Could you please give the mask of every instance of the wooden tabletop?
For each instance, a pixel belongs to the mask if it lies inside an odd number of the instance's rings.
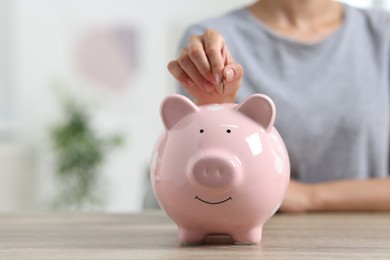
[[[235,246],[228,237],[209,237],[203,246],[180,246],[177,240],[177,227],[163,212],[156,211],[138,214],[69,213],[30,213],[22,214],[0,213],[0,260],[27,259],[64,259],[68,260],[85,259],[213,259],[390,259],[390,213],[354,213],[300,214],[296,215],[286,214],[275,215],[264,227],[263,238],[259,245],[251,246]]]

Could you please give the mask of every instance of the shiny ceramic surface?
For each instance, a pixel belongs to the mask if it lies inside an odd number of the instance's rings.
[[[290,176],[290,167],[288,155],[281,137],[273,126],[276,112],[272,100],[265,95],[255,94],[240,104],[217,104],[198,107],[186,97],[179,95],[171,95],[163,100],[161,106],[161,116],[165,129],[156,144],[151,161],[151,178],[154,192],[160,205],[178,226],[179,232],[179,241],[183,244],[194,244],[201,243],[207,235],[218,234],[228,234],[239,244],[257,244],[261,239],[263,225],[279,208],[287,189]]]

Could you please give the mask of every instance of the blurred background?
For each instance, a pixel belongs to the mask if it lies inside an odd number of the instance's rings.
[[[187,26],[208,17],[222,14],[230,10],[254,2],[247,0],[167,0],[163,1],[107,0],[0,0],[0,211],[96,210],[114,212],[137,212],[150,205],[144,203],[148,188],[148,166],[154,143],[162,129],[159,113],[159,105],[162,98],[168,94],[175,92],[175,83],[166,69],[166,64],[176,56],[178,42]],[[350,0],[345,2],[364,8],[377,7],[390,9],[390,0]]]

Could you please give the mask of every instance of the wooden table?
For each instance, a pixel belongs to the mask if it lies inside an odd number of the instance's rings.
[[[177,228],[162,212],[156,211],[137,214],[67,213],[38,213],[16,214],[4,213],[0,214],[0,260],[27,259],[64,259],[68,260],[83,259],[198,259],[349,259],[390,259],[390,213],[361,213],[301,214],[297,215],[281,214],[275,216],[265,225],[262,243],[256,246],[235,246],[228,237],[209,237],[204,245],[189,247],[180,246],[177,240]]]

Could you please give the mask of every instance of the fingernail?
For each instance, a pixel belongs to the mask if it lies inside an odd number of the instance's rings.
[[[233,80],[233,79],[235,75],[235,73],[233,69],[228,69],[226,72],[226,77],[227,81],[229,81]]]
[[[215,73],[214,75],[216,83],[220,83],[222,81],[222,77],[220,73]]]

